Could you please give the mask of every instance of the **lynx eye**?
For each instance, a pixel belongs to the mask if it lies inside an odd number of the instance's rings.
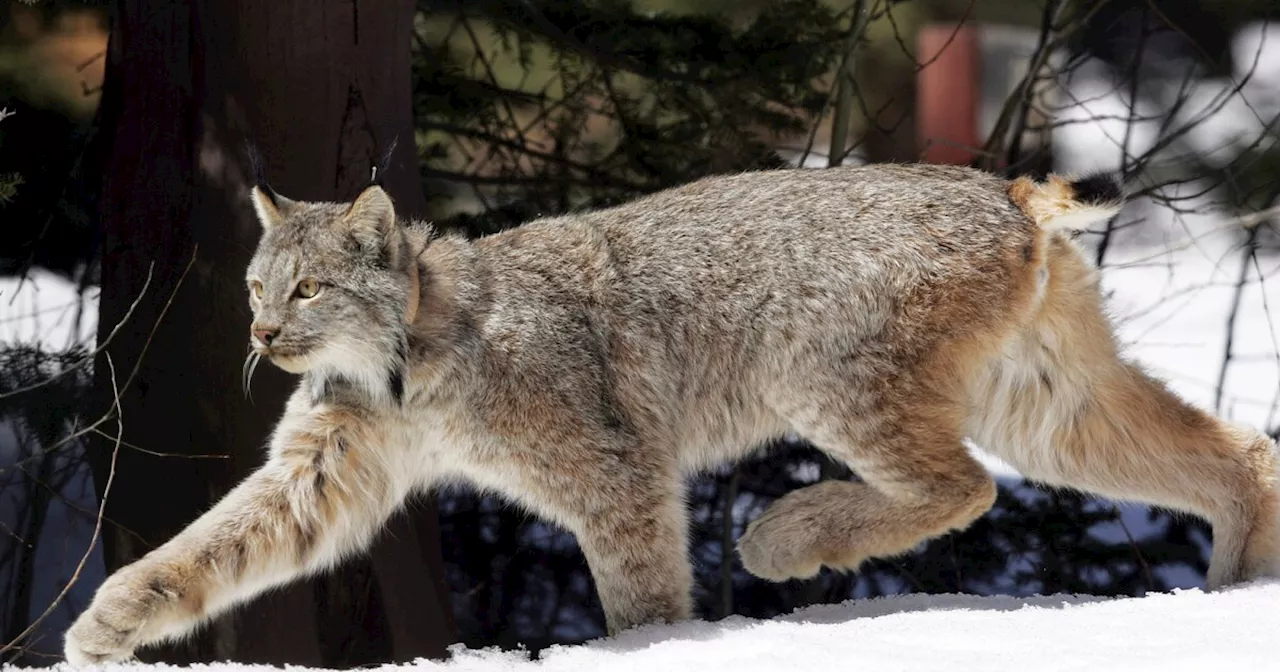
[[[296,291],[297,295],[302,298],[313,298],[319,291],[320,287],[318,282],[312,278],[306,278],[298,283]]]
[[[256,298],[261,299],[264,293],[264,288],[262,283],[255,280],[252,284],[252,292]]]

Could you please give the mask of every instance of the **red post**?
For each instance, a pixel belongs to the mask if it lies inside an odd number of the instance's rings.
[[[916,114],[917,144],[922,162],[970,165],[978,156],[976,151],[981,145],[978,128],[978,118],[980,90],[980,58],[978,28],[971,24],[940,23],[927,25],[921,29],[917,39],[916,61],[926,66],[918,73]]]

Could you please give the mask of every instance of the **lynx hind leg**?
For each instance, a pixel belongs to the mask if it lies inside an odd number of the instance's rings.
[[[1280,528],[1274,443],[1258,433],[1234,427],[1182,401],[1140,368],[1121,359],[1103,309],[1095,275],[1070,242],[1056,237],[1050,242],[1049,277],[1043,304],[1031,325],[1008,344],[1002,358],[993,361],[975,381],[969,435],[979,444],[1016,467],[1030,479],[1113,498],[1146,503],[1200,515],[1213,525],[1214,546],[1207,581],[1211,589],[1261,575],[1280,573]]]
[[[815,405],[804,422],[795,424],[800,433],[833,458],[843,461],[856,472],[863,482],[825,481],[796,490],[777,501],[748,527],[738,546],[745,568],[755,576],[772,581],[812,577],[822,566],[853,571],[867,558],[901,555],[924,541],[967,526],[992,507],[996,496],[995,482],[962,445],[958,417],[944,401],[918,391],[907,405],[892,409],[888,401],[894,394],[869,395],[861,405],[856,397]]]

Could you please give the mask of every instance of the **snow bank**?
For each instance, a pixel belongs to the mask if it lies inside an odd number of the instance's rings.
[[[1061,596],[1032,598],[911,595],[812,607],[768,621],[733,617],[715,623],[699,622],[647,627],[583,645],[552,647],[534,662],[525,653],[454,648],[448,662],[419,661],[412,664],[379,668],[384,671],[519,672],[523,670],[547,672],[709,671],[757,672],[847,670],[921,670],[1042,671],[1098,669],[1130,671],[1144,670],[1273,669],[1280,651],[1280,581],[1255,583],[1211,595],[1197,590],[1119,599]],[[183,669],[213,672],[247,672],[275,668],[218,664]],[[108,665],[106,671],[162,672],[171,666]]]

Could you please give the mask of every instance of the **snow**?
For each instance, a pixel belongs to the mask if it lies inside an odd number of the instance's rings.
[[[25,278],[14,276],[0,277],[0,346],[18,344],[38,345],[49,351],[58,351],[74,344],[86,344],[92,347],[97,329],[97,287],[90,288],[83,297],[78,293],[76,284],[62,276],[40,268],[33,268]]]
[[[648,626],[577,646],[551,646],[534,662],[526,652],[452,647],[450,659],[371,668],[386,672],[498,672],[691,671],[775,672],[865,669],[880,672],[927,670],[1039,671],[1097,669],[1128,671],[1154,670],[1271,669],[1280,653],[1280,581],[1255,583],[1212,594],[1190,589],[1138,598],[1105,599],[1064,595],[1030,598],[910,595],[811,607],[767,621],[735,617],[716,622],[693,621],[671,625]],[[252,672],[277,668],[232,664],[212,664],[187,667],[195,672]],[[104,672],[162,672],[174,666],[133,664],[105,665]],[[290,667],[291,672],[305,672],[308,668]]]

